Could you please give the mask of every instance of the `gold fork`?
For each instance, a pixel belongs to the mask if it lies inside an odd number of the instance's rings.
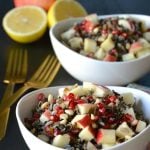
[[[13,94],[15,84],[23,83],[25,80],[25,79],[27,72],[27,50],[17,49],[11,49],[9,54],[8,61],[6,69],[6,72],[4,82],[8,84],[3,97],[0,105],[3,105],[3,103],[6,103],[8,98]],[[5,136],[7,127],[8,120],[9,116],[10,108],[7,108],[0,116],[0,140]]]
[[[35,88],[36,89],[41,88],[48,87],[53,80],[57,73],[60,67],[60,64],[55,55],[48,55],[47,57],[34,74],[26,83],[23,84],[25,85],[18,90],[8,99],[7,98],[7,102],[3,103],[4,104],[0,106],[0,113],[1,113],[6,109],[12,105],[14,103],[15,103],[18,98],[26,91],[31,88]]]

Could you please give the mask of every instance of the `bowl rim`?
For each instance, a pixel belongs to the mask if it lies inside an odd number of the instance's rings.
[[[51,43],[53,44],[52,39],[53,37],[62,47],[63,45],[63,47],[66,51],[71,53],[82,59],[84,59],[88,61],[90,60],[91,61],[104,64],[109,64],[110,66],[110,64],[114,65],[123,64],[135,63],[143,60],[150,57],[150,52],[149,54],[133,60],[125,61],[113,61],[115,62],[104,61],[96,59],[91,58],[83,55],[64,45],[56,36],[54,32],[58,27],[58,25],[60,29],[60,25],[62,28],[64,26],[61,26],[61,24],[68,24],[68,22],[72,22],[76,23],[75,22],[83,20],[86,17],[79,17],[77,18],[71,18],[63,20],[59,22],[55,25],[49,30],[49,34],[51,39]],[[98,15],[99,18],[104,18],[115,17],[119,16],[117,17],[128,17],[126,18],[133,17],[131,18],[140,17],[148,17],[150,20],[150,16],[142,14],[135,14],[123,13],[125,14],[121,13],[123,14],[114,14],[102,15]],[[54,51],[56,50],[53,47]]]
[[[21,123],[21,126],[25,129],[28,134],[32,136],[32,137],[40,142],[41,141],[42,143],[48,145],[46,146],[51,146],[55,148],[55,149],[57,148],[59,150],[63,150],[63,148],[57,147],[49,143],[47,143],[36,136],[29,131],[24,124],[20,116],[19,109],[21,107],[19,107],[22,103],[24,101],[29,100],[25,98],[32,95],[33,95],[37,93],[41,93],[41,90],[44,94],[44,91],[51,91],[51,89],[53,89],[57,91],[58,94],[58,89],[64,87],[69,86],[73,86],[71,85],[61,85],[59,86],[53,86],[45,88],[43,88],[36,90],[30,92],[26,94],[22,97],[20,99],[17,104],[16,109],[16,114],[17,122],[19,126],[20,129],[20,126]],[[145,131],[150,130],[150,121],[146,128],[139,133],[135,136],[128,140],[122,143],[118,144],[115,145],[107,149],[110,150],[112,149],[110,148],[118,148],[119,146],[123,146],[125,144],[132,142],[132,141],[137,139],[137,138],[145,133]],[[149,98],[150,96],[148,93],[147,93],[141,90],[128,87],[118,86],[104,86],[110,88],[112,90],[113,88],[116,92],[119,88],[120,90],[122,89],[123,91],[126,90],[126,89],[131,91],[132,92],[139,92],[143,94],[148,96]],[[22,135],[22,131],[20,130],[20,131]],[[81,86],[83,85],[78,85]]]

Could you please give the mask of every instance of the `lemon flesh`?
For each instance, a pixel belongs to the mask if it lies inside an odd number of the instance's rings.
[[[43,9],[36,6],[24,6],[22,7],[14,8],[11,10],[4,16],[3,21],[3,27],[6,33],[14,40],[21,43],[29,43],[37,40],[45,33],[47,26],[47,15],[45,11]]]
[[[82,17],[87,15],[87,13],[85,9],[79,2],[72,0],[59,0],[55,2],[52,6],[48,12],[48,23],[49,27],[54,25],[60,21],[66,19],[74,17]]]

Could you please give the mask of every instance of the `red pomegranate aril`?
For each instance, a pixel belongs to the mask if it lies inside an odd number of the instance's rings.
[[[115,96],[110,96],[108,97],[110,101],[114,103],[115,102],[116,102],[117,97]]]
[[[54,131],[54,136],[56,136],[62,133],[61,132],[59,129],[55,128]]]
[[[132,116],[133,115],[131,115],[127,113],[128,114],[124,114],[122,120],[122,121],[131,122],[134,120]]]
[[[77,104],[75,101],[70,101],[69,106],[68,108],[73,110],[73,108],[74,110]]]
[[[72,93],[70,93],[66,96],[66,100],[70,101],[75,99],[75,95]]]
[[[122,32],[122,36],[125,38],[129,37],[128,36],[128,34],[124,32],[123,34]]]
[[[43,93],[39,93],[37,96],[37,100],[40,101],[44,101],[45,99],[45,95]]]
[[[40,114],[35,112],[33,115],[33,118],[37,120],[38,119],[40,118]]]
[[[77,102],[77,104],[82,104],[86,103],[85,100],[81,99],[79,99],[75,102]]]
[[[51,121],[55,122],[59,121],[59,117],[56,115],[51,115],[50,118]]]

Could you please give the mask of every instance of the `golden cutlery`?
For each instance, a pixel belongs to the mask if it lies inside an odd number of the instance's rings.
[[[41,88],[48,87],[53,80],[57,73],[60,67],[60,64],[55,55],[48,55],[46,58],[35,73],[33,75],[26,83],[23,84],[25,85],[18,90],[8,99],[7,98],[7,102],[3,103],[4,104],[0,106],[0,113],[1,113],[6,109],[16,102],[16,101],[23,93],[29,89],[34,88],[36,89]]]
[[[27,72],[27,50],[17,49],[11,49],[9,54],[8,61],[7,65],[6,70],[5,76],[4,83],[8,84],[6,89],[4,93],[4,95],[1,101],[1,103],[0,105],[3,105],[3,103],[7,103],[7,99],[13,94],[15,84],[23,83],[25,80],[25,79]],[[5,136],[7,127],[9,115],[10,110],[9,106],[0,116],[0,140]]]

